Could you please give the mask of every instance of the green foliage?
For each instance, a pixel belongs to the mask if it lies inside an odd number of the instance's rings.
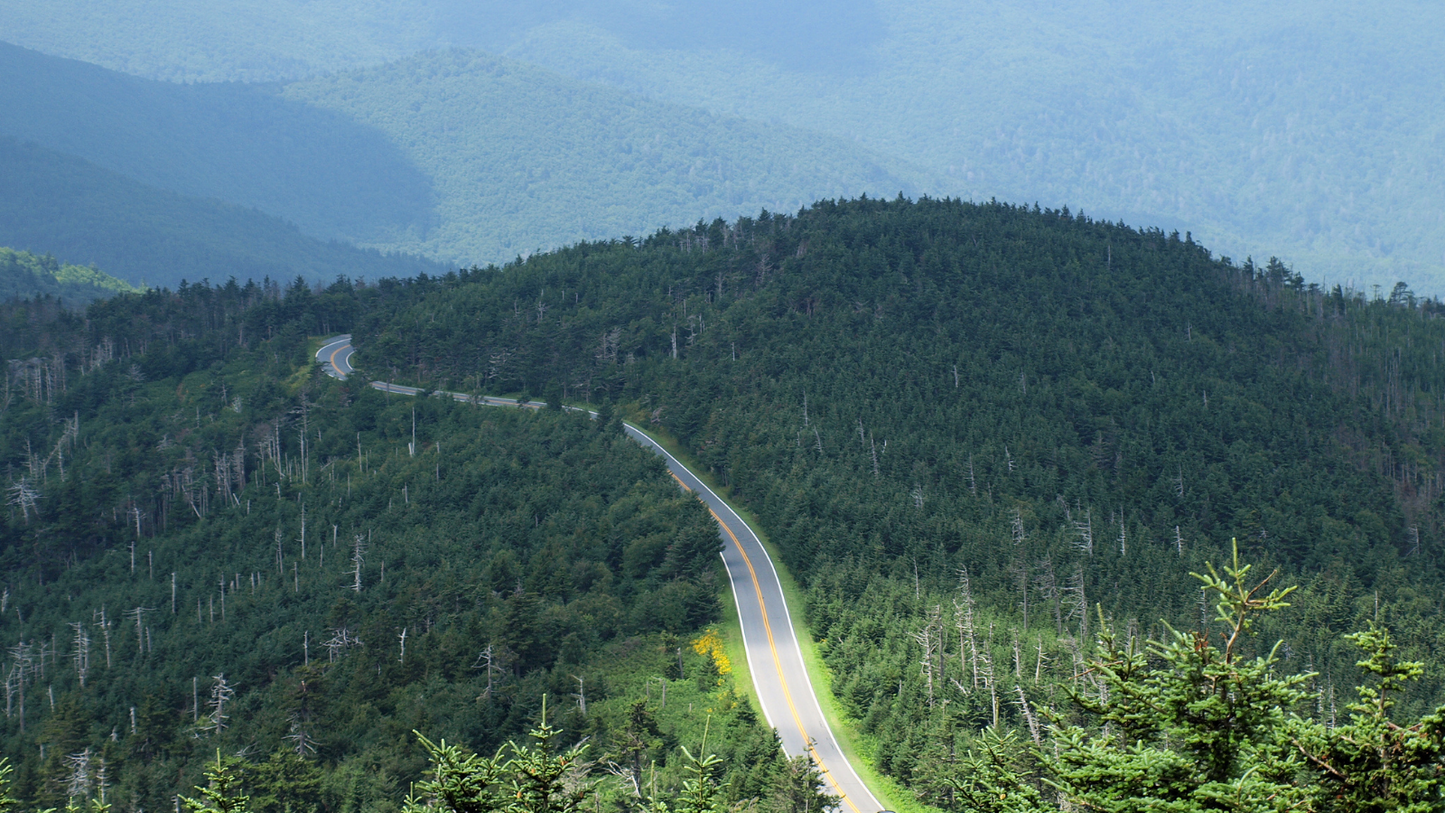
[[[516,813],[578,813],[589,788],[577,773],[587,749],[586,745],[574,745],[562,753],[556,753],[556,741],[559,733],[546,722],[546,697],[542,704],[541,723],[529,733],[535,744],[530,748],[519,748],[514,745],[508,745],[514,755],[507,768],[511,776],[507,794]]]
[[[722,808],[715,777],[721,764],[721,759],[712,754],[704,754],[700,751],[698,756],[694,756],[684,745],[682,751],[687,764],[684,770],[687,777],[684,781],[682,793],[674,808],[679,813],[718,813]],[[654,809],[658,807],[658,800],[654,799],[650,801]]]
[[[995,727],[984,729],[978,739],[976,750],[970,750],[957,775],[950,780],[957,793],[956,801],[948,808],[989,813],[1031,813],[1044,808],[1043,798],[1029,774],[1026,764],[1026,755],[1018,740],[1017,731],[1000,731]]]
[[[72,305],[82,305],[92,300],[126,292],[133,293],[138,290],[127,283],[103,273],[94,268],[61,264],[49,255],[41,257],[26,252],[0,247],[0,299],[54,297]]]
[[[1072,692],[1076,704],[1096,722],[1091,730],[1077,724],[1060,725],[1055,735],[1059,755],[1050,759],[1052,779],[1066,800],[1090,810],[1119,811],[1140,809],[1187,810],[1287,811],[1297,808],[1307,796],[1293,781],[1300,768],[1298,756],[1284,737],[1286,711],[1308,695],[1299,688],[1311,675],[1280,676],[1276,651],[1250,659],[1240,656],[1245,637],[1263,614],[1289,606],[1283,600],[1294,588],[1264,590],[1277,573],[1256,583],[1249,579],[1250,566],[1240,564],[1236,547],[1234,558],[1220,577],[1211,566],[1199,579],[1218,600],[1216,621],[1223,627],[1218,645],[1206,632],[1188,633],[1171,630],[1168,641],[1150,644],[1147,655],[1106,627],[1101,634],[1101,653],[1089,666],[1098,679],[1093,687]],[[1163,664],[1151,667],[1148,655]]]
[[[404,809],[408,813],[421,813],[439,809],[448,813],[480,813],[484,811],[502,811],[506,813],[577,813],[591,790],[583,760],[588,747],[579,743],[558,754],[557,747],[558,731],[546,722],[546,700],[544,696],[541,723],[531,731],[532,746],[520,746],[510,743],[492,759],[483,758],[442,742],[438,745],[418,735],[432,762],[430,778],[416,785],[422,797],[411,796]]]
[[[1061,707],[1089,656],[1100,608],[1130,640],[1167,640],[1202,623],[1188,573],[1232,552],[1213,541],[1238,537],[1240,552],[1302,584],[1289,598],[1298,613],[1260,615],[1255,634],[1286,643],[1274,654],[1280,674],[1320,673],[1306,688],[1323,708],[1356,658],[1339,644],[1379,608],[1409,652],[1427,652],[1445,643],[1432,619],[1438,605],[1445,436],[1440,434],[1439,303],[1309,287],[1281,263],[1216,259],[1186,235],[1135,230],[1061,212],[952,200],[823,202],[792,218],[770,214],[656,234],[641,243],[590,244],[465,276],[386,319],[371,316],[357,333],[377,337],[358,351],[363,364],[409,371],[415,383],[497,393],[535,390],[560,380],[569,400],[597,402],[672,436],[754,512],[807,592],[807,611],[844,707],[876,743],[879,767],[922,789],[927,759],[954,759],[969,748],[968,732],[992,725],[1023,730],[1035,708]],[[1414,714],[1433,704],[1445,679],[1437,664],[1404,700]],[[1251,643],[1238,650],[1239,664],[1270,656]]]
[[[90,746],[114,770],[115,792],[155,809],[220,746],[296,757],[258,773],[248,795],[274,811],[289,786],[333,810],[394,809],[429,761],[408,730],[493,753],[538,718],[534,698],[573,696],[553,717],[558,755],[582,739],[621,781],[600,783],[592,801],[624,808],[732,805],[818,810],[821,785],[777,754],[777,742],[685,639],[717,616],[719,538],[705,511],[618,430],[623,416],[670,434],[756,514],[806,589],[806,607],[842,706],[856,717],[880,766],[939,805],[962,806],[965,766],[995,785],[1016,774],[1044,795],[1038,758],[1015,743],[1044,741],[1046,711],[1085,704],[1058,716],[1064,788],[1121,805],[1118,784],[1141,776],[1160,803],[1244,805],[1276,788],[1275,800],[1313,797],[1300,778],[1346,747],[1317,732],[1280,735],[1290,711],[1330,720],[1335,684],[1357,659],[1340,636],[1376,616],[1397,632],[1402,661],[1439,645],[1442,453],[1439,302],[1310,288],[1281,265],[1217,260],[1187,238],[997,204],[863,199],[558,252],[511,266],[402,281],[181,286],[94,302],[83,316],[31,300],[0,311],[0,347],[9,359],[0,445],[10,476],[1,551],[11,593],[0,637],[17,676],[46,652],[53,711],[29,681],[0,727],[22,799],[60,803],[61,760]],[[442,398],[399,399],[319,374],[307,335],[354,334],[364,370],[433,391],[551,394],[604,406],[598,422],[570,412],[486,409]],[[1390,769],[1427,764],[1442,671],[1428,662],[1418,682],[1382,659],[1394,724],[1423,735]],[[1237,557],[1221,573],[1206,567],[1232,534],[1238,553],[1279,572],[1261,590]],[[1201,572],[1225,634],[1204,633],[1208,608],[1195,601],[1189,571]],[[682,751],[707,730],[720,767]]]
[[[19,801],[15,796],[13,790],[13,777],[14,769],[7,757],[0,757],[0,813],[9,813],[17,807]]]
[[[419,783],[405,804],[404,813],[574,813],[600,803],[604,791],[590,773],[592,763],[584,759],[588,747],[579,744],[559,753],[555,743],[559,732],[545,722],[545,698],[542,723],[531,731],[532,745],[509,743],[490,758],[468,753],[456,745],[436,744],[418,734],[431,762],[428,778]],[[718,755],[705,752],[709,718],[705,724],[700,756],[695,756],[684,746],[680,749],[684,760],[682,788],[658,793],[654,774],[646,802],[635,806],[656,813],[717,813],[726,807],[717,779],[724,762]],[[803,810],[822,810],[817,804],[828,800],[815,794],[806,800]],[[791,813],[795,808],[781,806],[770,799],[764,810]],[[807,780],[817,782],[816,771]],[[640,787],[633,785],[634,792],[640,797]]]
[[[1358,700],[1349,705],[1350,722],[1333,727],[1296,721],[1292,740],[1305,757],[1319,787],[1313,800],[1317,811],[1410,811],[1420,813],[1444,808],[1442,761],[1445,757],[1445,705],[1411,724],[1398,724],[1391,712],[1408,681],[1418,680],[1424,671],[1422,663],[1399,660],[1388,630],[1372,622],[1366,630],[1345,637],[1367,655],[1359,664],[1371,681],[1357,687]]]
[[[420,813],[439,809],[453,813],[484,813],[507,809],[509,802],[505,787],[502,783],[505,766],[500,754],[490,759],[467,753],[457,745],[447,745],[445,739],[436,744],[417,734],[431,761],[429,776],[417,784],[414,794],[408,797],[404,810],[408,813]]]
[[[322,808],[324,803],[322,788],[323,772],[315,763],[296,751],[308,752],[296,742],[296,750],[275,751],[267,761],[256,764],[248,770],[248,783],[252,790],[250,808],[257,813],[298,813]]]
[[[180,797],[181,801],[188,805],[194,813],[247,813],[250,798],[241,793],[239,786],[241,781],[236,761],[232,759],[223,759],[218,749],[215,763],[207,768],[205,774],[206,786],[195,786],[202,798]]]
[[[253,753],[242,783],[256,813],[310,810],[397,810],[427,761],[410,728],[494,749],[526,729],[541,695],[576,697],[547,717],[559,754],[583,737],[605,758],[656,774],[658,793],[673,794],[682,782],[679,742],[696,740],[711,710],[716,751],[729,761],[722,798],[729,804],[763,796],[785,764],[771,733],[686,641],[718,612],[718,534],[704,508],[667,477],[660,461],[610,428],[573,413],[485,408],[439,398],[401,399],[320,375],[307,334],[348,331],[361,313],[395,308],[428,290],[461,284],[451,276],[367,285],[343,280],[317,291],[303,281],[184,286],[122,295],[75,313],[33,299],[0,309],[0,349],[11,359],[0,449],[34,503],[11,506],[0,529],[7,588],[3,647],[12,679],[12,714],[0,720],[0,743],[18,760],[17,796],[29,803],[64,805],[68,758],[87,750],[105,763],[111,795],[154,809],[169,806],[177,782],[197,783],[215,748]],[[48,666],[44,685],[35,679],[42,644]],[[354,555],[360,537],[360,591]]]

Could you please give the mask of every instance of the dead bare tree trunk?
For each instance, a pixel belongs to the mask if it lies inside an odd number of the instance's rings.
[[[364,558],[364,539],[362,535],[356,533],[354,540],[352,560],[353,566],[353,590],[359,593],[362,589],[362,569]]]

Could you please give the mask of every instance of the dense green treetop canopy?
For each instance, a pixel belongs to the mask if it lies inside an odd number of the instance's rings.
[[[1219,260],[1185,234],[1139,231],[1059,210],[902,199],[822,202],[792,217],[773,214],[562,251],[496,270],[473,270],[393,317],[367,315],[358,330],[361,364],[377,373],[451,388],[538,392],[551,383],[573,399],[619,401],[636,419],[670,432],[751,507],[809,593],[809,613],[839,682],[835,689],[877,740],[880,764],[917,783],[939,737],[999,719],[1019,721],[1011,682],[1038,673],[1047,703],[1064,702],[1057,688],[1097,629],[1096,611],[1162,637],[1161,620],[1186,629],[1200,614],[1187,577],[1235,536],[1250,558],[1285,568],[1303,583],[1295,613],[1269,619],[1266,636],[1283,637],[1283,666],[1322,675],[1311,690],[1328,697],[1356,659],[1340,638],[1379,612],[1409,652],[1423,654],[1441,645],[1436,615],[1442,524],[1442,332],[1437,303],[1417,299],[1404,284],[1375,294],[1307,285],[1283,263]],[[957,628],[971,616],[981,639],[992,628],[992,663],[1005,699],[978,694],[973,654],[962,660]],[[1432,660],[1409,702],[1424,704],[1439,693],[1445,674]]]
[[[1430,767],[1441,749],[1439,623],[1445,413],[1441,306],[1401,285],[1373,293],[1309,285],[1284,263],[1216,259],[1190,235],[1128,228],[1060,210],[904,198],[824,201],[805,209],[577,246],[508,265],[400,280],[179,285],[95,302],[82,314],[34,298],[4,305],[0,336],[7,372],[0,443],[7,471],[0,622],[11,701],[1,729],[22,799],[61,804],[81,753],[104,759],[121,792],[154,807],[191,786],[217,747],[246,751],[249,795],[270,812],[292,793],[332,809],[391,808],[442,754],[408,732],[489,752],[537,722],[541,696],[564,697],[567,742],[591,735],[620,778],[596,803],[631,810],[645,797],[637,779],[655,764],[661,787],[687,789],[703,727],[728,767],[720,798],[797,811],[818,801],[807,771],[785,761],[729,680],[727,659],[699,628],[719,617],[718,539],[704,512],[617,431],[617,415],[670,435],[755,516],[797,578],[839,704],[861,730],[871,761],[926,804],[955,810],[1011,775],[1029,783],[1031,800],[1127,801],[1088,778],[1106,768],[1121,782],[1157,768],[1162,799],[1225,797],[1222,784],[1252,777],[1248,791],[1321,801],[1384,787],[1416,801],[1435,791]],[[573,413],[490,411],[438,398],[394,401],[358,384],[368,376],[458,391],[554,396],[600,406],[600,422]],[[334,383],[312,365],[313,336],[354,334],[362,375]],[[1220,628],[1232,586],[1250,581],[1241,560],[1273,573],[1262,604]],[[1362,743],[1411,752],[1410,760],[1372,760]],[[1197,715],[1184,700],[1214,686]],[[1151,697],[1173,711],[1144,721]],[[1139,730],[1138,741],[1117,740],[1122,720]]]

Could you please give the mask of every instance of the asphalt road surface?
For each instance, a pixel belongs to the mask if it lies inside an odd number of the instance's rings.
[[[667,467],[680,486],[702,500],[717,521],[724,544],[723,557],[739,614],[749,668],[762,710],[770,725],[777,730],[786,754],[793,755],[811,754],[823,773],[829,792],[840,797],[842,813],[875,813],[882,808],[845,757],[822,712],[805,667],[778,577],[770,557],[748,525],[691,471],[639,429],[629,424],[624,427],[629,436],[665,459]],[[341,335],[326,341],[315,357],[328,375],[342,379],[353,373],[351,335]],[[480,405],[539,408],[545,404],[492,397],[476,397],[461,393],[437,392],[439,396]],[[414,396],[422,391],[418,388],[372,380],[370,387],[386,392]]]

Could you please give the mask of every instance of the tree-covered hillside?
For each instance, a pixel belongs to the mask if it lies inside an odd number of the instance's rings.
[[[429,282],[335,285],[314,291],[300,281],[284,290],[272,285],[189,286],[118,297],[79,314],[28,302],[6,305],[0,343],[9,362],[0,423],[7,505],[0,541],[5,588],[0,607],[6,701],[0,743],[16,769],[14,790],[26,806],[47,807],[93,798],[130,810],[169,809],[219,753],[241,756],[253,810],[396,810],[428,762],[414,731],[488,752],[537,725],[544,696],[552,698],[548,721],[641,784],[649,775],[659,799],[674,794],[682,778],[681,745],[697,752],[706,727],[708,750],[726,759],[722,797],[780,812],[819,780],[782,757],[775,739],[734,691],[727,654],[708,625],[719,611],[718,535],[703,507],[673,485],[657,459],[625,439],[616,424],[558,412],[486,409],[439,399],[400,399],[320,376],[306,334],[340,329],[371,308],[390,309],[437,287]]]
[[[1409,654],[1437,652],[1442,532],[1442,328],[1436,302],[1418,300],[1402,283],[1387,297],[1307,285],[1283,264],[1217,259],[1188,236],[1130,229],[1057,212],[940,200],[820,202],[796,217],[768,215],[655,235],[640,243],[589,244],[495,271],[478,271],[387,321],[368,316],[357,330],[362,363],[433,386],[539,392],[548,385],[572,398],[619,402],[636,418],[672,433],[752,509],[808,592],[808,614],[838,681],[833,689],[875,740],[877,762],[921,790],[930,746],[999,718],[1022,726],[1015,687],[1041,705],[1059,708],[1098,627],[1098,610],[1132,633],[1164,637],[1163,621],[1188,630],[1202,622],[1191,573],[1225,559],[1233,536],[1247,558],[1304,584],[1290,613],[1270,617],[1263,635],[1284,638],[1283,669],[1318,672],[1310,697],[1326,706],[1354,680],[1355,651],[1340,638],[1373,617],[1392,626]],[[948,682],[967,671],[958,631],[968,616],[991,665],[990,692]],[[1410,697],[1416,705],[1441,696],[1445,671],[1433,660]]]
[[[462,50],[421,56],[376,68],[287,85],[284,96],[349,116],[388,135],[431,178],[437,202],[434,229],[366,243],[465,263],[507,260],[582,240],[628,233],[642,234],[664,225],[772,208],[792,210],[816,198],[865,192],[892,194],[919,187],[918,175],[902,163],[885,160],[850,145],[789,128],[724,118],[573,80],[521,63]]]
[[[753,513],[795,576],[838,703],[863,734],[863,755],[931,807],[978,810],[989,786],[1018,789],[1007,811],[1141,796],[1134,779],[1156,777],[1146,795],[1189,811],[1222,794],[1330,809],[1375,792],[1359,777],[1396,746],[1430,762],[1443,750],[1445,674],[1439,661],[1445,443],[1440,306],[1400,285],[1377,295],[1308,285],[1284,263],[1215,258],[1190,236],[1129,228],[1053,210],[903,198],[821,202],[794,215],[769,214],[540,254],[510,266],[375,283],[195,286],[111,298],[78,315],[40,299],[6,305],[0,331],[7,371],[0,449],[8,461],[0,621],[8,702],[2,732],[23,800],[44,806],[95,793],[99,759],[122,806],[154,809],[191,785],[217,748],[241,757],[258,809],[282,810],[288,797],[330,810],[391,809],[428,764],[412,729],[486,752],[536,722],[543,692],[554,700],[569,742],[591,736],[608,811],[636,810],[648,798],[638,778],[655,763],[662,788],[676,788],[701,727],[727,762],[726,801],[800,813],[817,808],[817,777],[786,761],[731,684],[725,650],[703,629],[719,612],[715,533],[704,512],[616,430],[618,414],[671,435]],[[353,333],[362,369],[425,387],[545,396],[599,405],[602,421],[556,410],[500,413],[442,399],[397,400],[319,375],[307,336]],[[1393,785],[1371,799],[1438,798],[1438,787]]]
[[[0,43],[0,102],[9,113],[0,125],[0,134],[75,156],[150,186],[192,197],[219,199],[290,221],[311,236],[327,240],[379,240],[382,236],[427,228],[433,202],[430,181],[385,135],[348,117],[282,98],[276,86],[233,83],[175,84],[144,79]]]
[[[339,240],[387,252],[406,252],[462,264],[497,262],[570,243],[718,216],[731,217],[763,207],[793,209],[819,197],[917,189],[921,176],[901,162],[884,160],[852,145],[793,129],[729,119],[571,79],[523,64],[467,52],[436,53],[390,65],[286,86],[227,83],[182,85],[146,80],[0,43],[0,102],[10,113],[0,124],[0,134],[67,156],[51,164],[78,158],[154,189],[217,200],[289,221],[310,239]],[[15,209],[9,234],[22,234],[35,250],[69,251],[81,231],[91,243],[150,248],[153,264],[178,268],[191,257],[163,256],[176,241],[216,243],[218,231],[256,229],[257,213],[201,205],[216,222],[173,229],[159,217],[135,230],[63,207],[36,216],[25,186],[13,185],[0,196],[0,207]],[[66,256],[73,261],[97,261],[129,275],[143,253],[132,251],[123,269],[109,256]],[[238,276],[293,275],[253,266],[230,271]],[[374,277],[378,273],[359,266],[343,274]],[[107,200],[97,213],[127,208]],[[182,275],[147,278],[174,285]],[[399,265],[384,275],[417,273]],[[64,235],[67,245],[44,243]]]
[[[93,300],[118,294],[139,292],[134,287],[91,267],[62,264],[49,255],[39,256],[26,252],[0,247],[0,300],[27,299],[40,297],[57,299],[71,306],[83,305]]]
[[[0,136],[0,171],[8,182],[0,198],[0,243],[37,253],[52,253],[67,263],[95,264],[134,284],[177,285],[183,280],[274,277],[287,280],[299,274],[310,280],[331,280],[340,275],[373,278],[436,272],[441,268],[425,258],[387,254],[309,237],[281,219],[218,200],[193,198],[148,186],[75,157]]]
[[[920,167],[936,180],[918,189],[938,195],[1037,201],[1143,224],[1190,230],[1231,255],[1278,253],[1310,279],[1364,286],[1403,278],[1432,293],[1445,291],[1445,232],[1441,218],[1441,54],[1433,38],[1445,25],[1439,4],[1399,0],[1365,6],[1297,0],[1269,5],[1126,1],[945,3],[850,0],[844,3],[736,2],[725,7],[562,0],[526,4],[416,0],[401,3],[276,0],[189,5],[171,0],[133,0],[101,6],[70,0],[46,3],[0,0],[0,30],[12,42],[144,76],[183,81],[288,79],[373,65],[437,48],[476,47],[658,100],[831,136]]]
[[[1365,7],[1295,0],[1263,7],[1243,3],[1127,2],[1021,3],[998,0],[965,4],[884,1],[865,4],[878,23],[844,38],[821,36],[822,27],[799,28],[788,45],[759,52],[733,42],[708,45],[682,38],[629,36],[614,13],[610,26],[581,13],[532,28],[508,45],[506,54],[579,77],[729,114],[771,119],[850,139],[944,176],[936,193],[1063,205],[1139,225],[1186,229],[1228,254],[1278,253],[1312,280],[1364,285],[1407,279],[1432,293],[1445,292],[1445,226],[1438,202],[1441,159],[1442,57],[1432,37],[1445,26],[1441,6],[1404,0]],[[854,58],[838,68],[819,58],[802,67],[783,57],[816,37]]]

